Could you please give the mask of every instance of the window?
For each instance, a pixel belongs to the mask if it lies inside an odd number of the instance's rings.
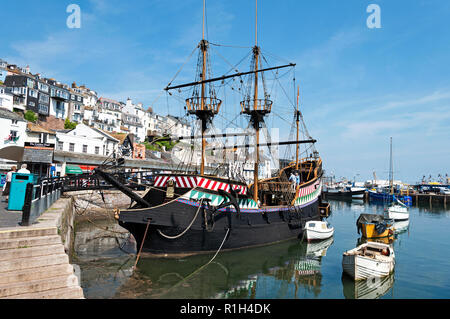
[[[35,82],[33,80],[29,79],[27,79],[27,86],[30,88],[34,88]]]
[[[41,133],[39,137],[39,143],[47,143],[48,135],[47,133]]]
[[[74,152],[75,144],[74,143],[70,143],[69,146],[69,150],[70,152]]]
[[[83,145],[83,153],[87,153],[88,146],[87,145]]]
[[[49,101],[49,96],[45,94],[40,94],[39,97],[39,102],[46,103],[50,102]]]
[[[29,91],[29,96],[33,97],[34,98],[38,98],[38,91],[31,89]]]
[[[10,132],[11,139],[13,139],[17,138],[17,133],[19,132],[12,130]]]
[[[39,104],[39,113],[44,114],[48,114],[48,106],[41,104]]]
[[[12,120],[12,125],[18,125],[18,120]]]
[[[95,154],[97,154],[98,156],[100,149],[97,145],[95,148]]]
[[[61,151],[63,151],[64,143],[65,142],[58,141],[57,145],[57,149]]]

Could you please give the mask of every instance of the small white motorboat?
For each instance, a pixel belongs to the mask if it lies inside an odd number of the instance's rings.
[[[387,276],[393,272],[395,264],[395,256],[393,248],[387,244],[376,242],[368,242],[344,253],[342,263],[344,272],[350,276],[355,280],[363,280],[371,278],[379,278]]]
[[[310,221],[305,224],[305,228],[306,238],[308,241],[318,240],[322,240],[327,239],[333,236],[334,232],[334,228],[330,226],[328,222],[324,221]]]
[[[397,199],[396,198],[396,202],[392,203],[385,212],[385,218],[387,219],[391,219],[395,221],[401,221],[408,220],[409,218],[409,211],[407,206]]]

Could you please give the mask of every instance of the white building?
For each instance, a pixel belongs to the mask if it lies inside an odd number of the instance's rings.
[[[12,112],[13,110],[13,105],[14,97],[10,90],[8,90],[5,86],[1,85],[0,86],[0,108],[4,108],[7,109]]]
[[[183,119],[170,115],[169,114],[166,118],[165,124],[162,130],[166,132],[165,133],[175,137],[190,136],[191,134],[191,126]]]
[[[0,149],[9,146],[18,146],[23,147],[27,137],[26,132],[27,125],[27,121],[19,115],[5,108],[0,108]]]
[[[77,125],[75,129],[68,131],[63,131],[57,132],[56,137],[57,141],[56,148],[57,151],[62,151],[76,153],[82,153],[94,155],[108,156],[117,151],[118,149],[119,140],[115,139],[99,129],[93,128],[81,123]]]
[[[122,125],[128,129],[132,133],[135,135],[138,142],[142,142],[146,140],[147,134],[147,117],[146,112],[143,107],[142,103],[133,104],[131,99],[128,97],[126,104],[123,104],[122,113]]]

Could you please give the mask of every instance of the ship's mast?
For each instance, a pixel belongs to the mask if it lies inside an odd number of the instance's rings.
[[[210,85],[208,92],[207,91],[207,84],[211,82],[207,78],[208,69],[207,68],[208,63],[207,62],[208,57],[207,53],[209,44],[205,37],[205,26],[206,4],[206,0],[203,0],[203,10],[202,33],[202,39],[199,44],[199,50],[200,48],[198,67],[201,65],[201,75],[198,77],[199,81],[186,85],[187,86],[195,86],[200,85],[200,97],[198,94],[198,90],[194,88],[193,97],[186,99],[187,112],[192,115],[195,115],[201,123],[201,156],[200,175],[205,175],[206,144],[206,140],[205,131],[206,133],[208,123],[212,122],[213,117],[218,114],[222,101],[217,98],[213,87]],[[168,86],[166,90],[170,89]]]
[[[299,103],[299,88],[298,86],[297,99],[297,106],[296,117],[297,135],[297,143],[299,140],[299,124],[300,120]],[[300,144],[297,144],[296,149],[296,170],[298,170],[299,166],[299,150]]]
[[[390,194],[393,195],[393,168],[392,151],[392,137],[390,137],[390,179],[389,183],[390,189]]]
[[[205,109],[205,85],[204,81],[206,76],[206,57],[207,45],[205,39],[205,10],[206,0],[203,0],[203,9],[202,32],[202,39],[200,47],[201,47],[203,57],[202,62],[203,62],[202,67],[202,73],[201,78],[202,82],[201,87],[201,110],[204,111]],[[205,155],[206,141],[204,137],[206,129],[206,124],[205,119],[202,119],[202,125],[201,130],[202,138],[201,161],[200,174],[204,176],[205,162],[206,153]]]
[[[257,40],[257,0],[256,0],[255,21],[255,44],[254,51],[255,65],[255,69],[256,73],[255,73],[254,96],[254,110],[257,111],[258,109],[258,75],[257,71],[258,71],[259,50]],[[257,202],[258,200],[258,187],[259,165],[259,122],[255,124],[256,133],[255,131],[256,137],[256,155],[254,169],[254,201]]]

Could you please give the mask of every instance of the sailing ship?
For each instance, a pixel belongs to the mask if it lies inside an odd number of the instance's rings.
[[[304,123],[298,104],[298,93],[295,113],[297,140],[275,143],[260,143],[260,130],[265,123],[264,118],[272,112],[273,103],[263,84],[263,90],[259,90],[261,81],[264,85],[264,73],[269,71],[295,67],[293,63],[263,69],[261,48],[257,44],[257,28],[256,26],[255,44],[252,49],[251,70],[215,78],[211,76],[211,68],[209,58],[209,48],[211,44],[205,38],[205,2],[203,2],[203,28],[202,39],[198,46],[199,51],[196,82],[173,86],[169,84],[165,90],[167,91],[191,88],[192,95],[185,100],[186,113],[196,118],[199,126],[201,145],[201,160],[199,172],[194,169],[157,175],[153,186],[148,189],[142,198],[121,184],[119,188],[136,202],[130,209],[117,211],[117,218],[120,225],[131,232],[136,240],[138,249],[153,254],[166,255],[210,253],[220,250],[230,250],[265,245],[301,237],[305,222],[312,220],[320,220],[319,206],[322,187],[322,161],[314,147],[316,140],[310,138],[299,140],[300,122]],[[208,173],[206,165],[206,154],[209,149],[207,130],[213,123],[214,117],[219,114],[222,101],[218,98],[213,84],[226,79],[239,78],[247,75],[249,87],[244,99],[240,102],[241,114],[249,118],[249,125],[254,130],[255,142],[250,145],[234,145],[231,150],[253,147],[255,156],[253,180],[250,184],[241,178]],[[296,145],[296,159],[284,167],[279,169],[278,174],[274,177],[259,180],[260,148],[274,145]],[[310,144],[313,150],[304,159],[300,159],[300,144]],[[292,185],[287,178],[294,171],[299,173],[301,180],[300,185]],[[117,181],[104,170],[97,169],[97,173],[109,182],[117,186]]]

